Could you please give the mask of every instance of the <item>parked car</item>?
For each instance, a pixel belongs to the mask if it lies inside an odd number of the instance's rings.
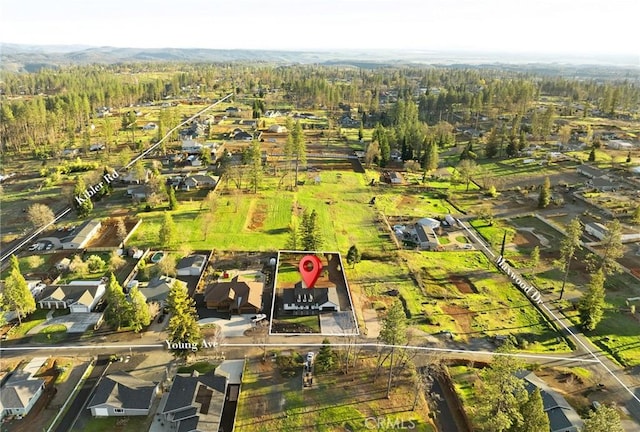
[[[251,317],[251,321],[252,323],[256,323],[267,318],[266,314],[258,314]]]

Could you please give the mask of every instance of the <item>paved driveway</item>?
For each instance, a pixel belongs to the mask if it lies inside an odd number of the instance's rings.
[[[353,321],[353,313],[349,311],[339,312],[325,314],[320,314],[320,331],[322,335],[349,335],[356,334],[357,330]]]
[[[29,335],[37,334],[43,329],[51,325],[61,324],[66,327],[68,333],[83,333],[88,330],[93,328],[100,319],[103,313],[73,313],[49,319],[42,324],[35,327],[28,332]]]
[[[232,315],[230,319],[218,318],[206,318],[198,321],[198,324],[202,325],[210,323],[213,323],[221,327],[223,337],[243,337],[245,331],[251,328],[251,315]]]

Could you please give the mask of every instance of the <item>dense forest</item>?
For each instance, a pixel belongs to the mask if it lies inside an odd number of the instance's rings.
[[[554,126],[554,116],[586,116],[594,111],[598,116],[631,120],[638,116],[640,101],[640,78],[610,79],[575,79],[547,74],[536,76],[533,72],[464,67],[383,67],[364,69],[347,66],[328,66],[308,65],[286,66],[234,63],[207,64],[153,63],[78,66],[43,69],[34,73],[2,72],[0,86],[2,101],[0,116],[0,139],[3,153],[10,152],[52,155],[79,142],[86,147],[92,138],[89,128],[101,106],[116,110],[135,105],[170,99],[180,102],[207,101],[231,92],[246,101],[277,93],[282,103],[299,110],[325,109],[337,118],[345,107],[356,109],[363,124],[372,127],[378,124],[393,131],[390,137],[394,144],[413,151],[415,156],[420,156],[429,126],[438,125],[429,136],[443,143],[453,124],[474,124],[481,117],[508,121],[509,136],[518,137],[522,130],[542,138],[548,136]],[[102,127],[101,132],[108,135],[111,127]],[[546,98],[555,102],[544,109]],[[108,141],[109,136],[102,136],[101,141]]]

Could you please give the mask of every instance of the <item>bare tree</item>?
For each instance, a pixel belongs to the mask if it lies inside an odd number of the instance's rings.
[[[52,222],[56,218],[53,212],[46,204],[35,203],[30,206],[27,210],[27,218],[34,228],[38,228],[46,225]]]

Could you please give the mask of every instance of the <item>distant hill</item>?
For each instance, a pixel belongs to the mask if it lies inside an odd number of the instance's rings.
[[[392,50],[356,50],[298,51],[252,50],[243,49],[231,50],[192,48],[167,48],[161,49],[143,48],[90,47],[80,45],[68,46],[41,46],[10,44],[1,44],[0,49],[0,68],[5,70],[22,71],[34,71],[44,67],[55,67],[74,64],[144,62],[260,62],[282,64],[315,64],[348,65],[365,68],[404,64],[461,65],[508,65],[517,69],[524,67],[536,69],[544,64],[546,69],[550,65],[560,66],[584,64],[606,66],[622,66],[634,69],[640,68],[640,59],[631,56],[587,57],[552,55],[537,55],[518,53],[480,53]]]

